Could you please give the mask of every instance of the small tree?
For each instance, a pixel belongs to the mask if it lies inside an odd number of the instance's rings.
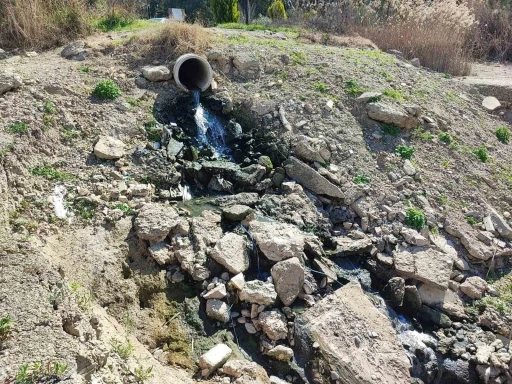
[[[274,20],[282,20],[287,18],[287,16],[284,4],[283,4],[282,0],[274,0],[272,4],[268,7],[267,13],[270,18]]]
[[[237,0],[210,0],[210,6],[216,23],[228,23],[233,22],[238,23],[240,19],[240,13]]]

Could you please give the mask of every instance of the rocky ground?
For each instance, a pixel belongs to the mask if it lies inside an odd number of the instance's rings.
[[[178,89],[170,73],[172,57],[143,57],[131,44],[130,33],[94,36],[85,42],[43,53],[9,52],[0,61],[0,188],[3,198],[0,207],[0,380],[8,383],[58,380],[101,383],[158,382],[267,383],[503,383],[511,381],[510,363],[511,305],[509,267],[512,254],[510,146],[496,138],[497,127],[508,128],[509,100],[486,98],[468,85],[402,60],[399,52],[384,53],[357,39],[340,39],[323,46],[303,37],[280,33],[225,31],[213,29],[214,43],[205,54],[215,71],[215,85],[202,95],[202,104],[223,121],[230,157],[215,157],[211,148],[198,145],[192,98]],[[116,101],[99,101],[91,92],[102,79],[113,79],[123,93]]]

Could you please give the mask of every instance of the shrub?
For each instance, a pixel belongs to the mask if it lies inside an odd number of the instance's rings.
[[[365,92],[365,88],[360,87],[356,81],[352,79],[351,79],[346,82],[345,90],[349,95],[354,97],[359,95]]]
[[[2,0],[0,4],[0,44],[1,48],[48,48],[60,45],[67,41],[81,37],[91,33],[93,29],[90,23],[85,0]]]
[[[104,80],[97,84],[97,85],[93,91],[93,95],[99,99],[104,100],[114,100],[121,95],[121,91],[115,82],[111,80]]]
[[[314,84],[314,88],[318,91],[322,93],[326,93],[328,89],[327,88],[326,84],[321,82],[319,82]]]
[[[438,136],[440,141],[446,144],[451,144],[453,140],[452,136],[448,133],[446,132],[441,132]]]
[[[403,95],[399,91],[391,89],[387,89],[383,91],[383,95],[387,96],[391,98],[399,101],[404,99]]]
[[[48,114],[55,114],[56,112],[55,104],[50,100],[46,100],[44,103],[44,112]]]
[[[282,0],[274,0],[270,6],[269,7],[267,11],[268,16],[273,20],[282,20],[287,19],[287,16],[284,4],[283,4]]]
[[[413,155],[415,150],[414,149],[411,145],[411,147],[404,145],[400,145],[396,147],[396,152],[401,158],[406,159],[411,159]]]
[[[171,22],[158,25],[158,28],[140,34],[128,44],[133,44],[143,55],[150,59],[156,56],[175,57],[184,53],[193,52],[200,54],[205,52],[210,46],[211,42],[211,33],[204,28],[199,24],[192,24],[176,22]]]
[[[122,342],[115,338],[112,338],[110,342],[112,347],[112,351],[117,354],[123,359],[126,360],[131,357],[135,349],[132,343],[127,339],[123,342]]]
[[[238,0],[210,0],[210,6],[213,13],[214,17],[216,23],[221,23],[240,22],[240,12],[238,8]]]
[[[24,364],[20,366],[14,380],[7,380],[7,382],[13,382],[17,384],[25,384],[44,383],[57,382],[61,381],[61,376],[68,370],[68,365],[63,363],[58,362],[50,363],[52,362],[44,363],[40,361],[29,364]]]
[[[91,201],[84,200],[80,200],[77,204],[76,206],[76,210],[80,217],[84,220],[89,220],[93,218],[96,212],[96,203],[95,203]]]
[[[473,153],[480,161],[484,163],[488,162],[489,158],[488,152],[486,147],[485,146],[485,145],[480,146],[480,147],[473,149]]]
[[[501,143],[508,144],[510,140],[510,131],[507,127],[503,126],[501,126],[497,128],[495,133],[497,138]]]
[[[473,226],[477,224],[477,220],[473,217],[471,216],[467,216],[466,219],[467,223]]]
[[[407,211],[406,215],[405,224],[409,226],[419,230],[424,228],[426,226],[427,220],[425,214],[421,211],[417,209],[413,208],[409,208]]]

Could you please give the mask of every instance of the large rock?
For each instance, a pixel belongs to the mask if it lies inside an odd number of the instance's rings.
[[[283,345],[279,345],[275,347],[266,352],[266,355],[280,361],[288,361],[292,359],[294,355],[294,353],[292,349]]]
[[[407,243],[412,245],[419,246],[428,246],[430,241],[423,236],[415,230],[413,229],[404,227],[401,231],[401,234],[404,238]]]
[[[501,236],[509,240],[512,240],[512,229],[508,224],[506,220],[500,215],[496,212],[494,210],[490,216],[492,222],[495,229],[500,235]]]
[[[0,95],[2,95],[7,92],[13,90],[20,88],[23,84],[20,76],[16,74],[9,72],[0,72]]]
[[[6,59],[8,56],[6,52],[2,49],[0,49],[0,60]]]
[[[94,148],[94,153],[97,157],[101,159],[112,160],[117,160],[125,155],[125,145],[122,141],[112,137],[108,136],[100,136],[100,137]]]
[[[336,256],[346,256],[366,254],[370,253],[373,247],[372,239],[368,237],[363,237],[365,238],[355,240],[349,237],[342,236],[334,238],[335,242],[336,248],[333,252]]]
[[[192,219],[191,228],[191,234],[195,250],[201,252],[207,253],[212,249],[223,234],[222,229],[220,225],[221,221],[221,215],[213,211],[206,210],[201,213],[201,215]]]
[[[272,267],[271,272],[277,294],[285,306],[290,306],[301,292],[304,282],[304,268],[298,258],[294,257],[277,263]]]
[[[250,52],[240,52],[233,57],[233,64],[237,72],[237,74],[247,79],[254,79],[258,77],[260,73],[260,63],[258,57],[254,53]]]
[[[85,42],[83,41],[76,41],[68,44],[61,52],[61,56],[68,59],[79,61],[84,60],[86,55]]]
[[[239,296],[240,300],[251,303],[254,303],[262,305],[269,306],[274,304],[277,298],[277,294],[272,283],[268,283],[257,280],[247,281],[240,292]]]
[[[162,205],[151,203],[145,205],[141,208],[137,217],[134,223],[136,232],[139,238],[154,243],[160,242],[165,239],[170,232],[179,223],[179,216],[175,209],[167,205]]]
[[[358,283],[351,282],[324,299],[306,311],[295,325],[296,345],[296,350],[304,351],[303,360],[308,360],[308,351],[311,357],[314,351],[312,347],[313,343],[317,343],[320,351],[330,366],[339,377],[339,382],[354,384],[407,384],[411,382],[409,371],[410,363],[388,318],[376,309],[370,299],[366,296]]]
[[[208,279],[210,275],[210,271],[205,265],[207,261],[207,257],[205,253],[201,251],[195,251],[189,237],[176,236],[172,239],[172,243],[175,257],[178,259],[183,270],[184,270],[196,281],[202,281]]]
[[[169,80],[171,77],[171,71],[165,66],[147,66],[142,68],[142,73],[144,77],[145,78],[150,81],[154,82],[165,81]]]
[[[385,104],[379,103],[369,103],[367,107],[368,116],[372,119],[378,121],[394,125],[400,128],[409,129],[417,127],[419,123],[418,119],[416,117],[412,116],[405,112],[400,111],[391,106]]]
[[[244,220],[247,216],[253,212],[253,209],[246,205],[236,204],[231,206],[223,208],[222,213],[224,218],[230,221],[231,221],[235,222]]]
[[[294,257],[301,257],[303,253],[305,245],[305,236],[298,228],[292,225],[276,222],[259,220],[258,219],[250,221],[249,229],[256,243],[261,251],[269,260],[278,261]]]
[[[485,293],[488,289],[488,285],[486,281],[481,278],[476,276],[473,276],[468,278],[460,285],[459,289],[465,294],[472,299],[481,299]]]
[[[487,246],[483,243],[477,240],[476,233],[472,234],[472,229],[468,229],[468,225],[461,223],[451,219],[447,219],[445,222],[445,230],[451,235],[459,238],[461,242],[468,252],[470,256],[474,259],[486,261],[493,257],[494,252],[491,248]]]
[[[341,199],[344,197],[343,193],[340,188],[332,183],[312,168],[306,164],[294,157],[291,157],[286,163],[284,167],[288,176],[294,179],[304,187],[315,193]]]
[[[293,151],[296,157],[304,161],[319,162],[317,163],[324,164],[330,161],[331,154],[325,141],[317,138],[312,138],[305,136],[300,136],[298,142],[295,146]]]
[[[451,327],[452,323],[449,317],[440,311],[427,306],[423,305],[418,313],[418,318],[426,322],[431,323],[443,328],[447,328]]]
[[[227,269],[231,273],[236,275],[247,270],[249,266],[249,256],[246,237],[230,232],[224,235],[217,243],[214,249],[210,252],[210,256],[216,261]]]
[[[384,297],[388,299],[391,305],[397,307],[402,305],[405,293],[405,279],[398,277],[393,277],[387,283],[383,290]]]
[[[216,299],[208,299],[206,305],[206,312],[207,316],[223,323],[227,323],[230,318],[230,310],[228,305],[224,302],[220,300]]]
[[[227,362],[226,362],[222,368],[222,373],[229,376],[233,377],[240,380],[234,381],[238,384],[270,384],[268,376],[264,368],[256,363],[245,360],[231,359]]]
[[[422,247],[411,247],[409,248],[397,247],[393,255],[395,268],[398,275],[407,278],[413,278],[446,290],[448,287],[448,283],[452,271],[453,259],[449,256],[430,248]]]
[[[466,318],[466,316],[463,303],[460,297],[456,293],[451,290],[446,290],[427,284],[421,284],[418,291],[422,302],[430,307],[440,310],[450,316],[458,318]]]
[[[276,310],[262,312],[259,316],[258,321],[263,331],[267,336],[271,340],[277,340],[286,339],[288,334],[287,322],[285,315]]]
[[[482,102],[482,104],[483,108],[490,112],[494,111],[495,110],[500,107],[501,107],[501,104],[497,98],[492,96],[486,96]]]
[[[160,242],[151,244],[148,249],[150,254],[156,262],[160,265],[170,264],[175,260],[174,256],[170,251],[170,244],[165,241]]]
[[[478,378],[476,373],[468,361],[460,359],[454,360],[448,358],[443,361],[442,383],[465,384],[475,384],[479,382]]]
[[[223,344],[218,344],[200,357],[198,363],[198,364],[202,371],[201,372],[202,376],[207,376],[213,372],[217,369],[223,366],[232,354],[232,350],[227,345]]]

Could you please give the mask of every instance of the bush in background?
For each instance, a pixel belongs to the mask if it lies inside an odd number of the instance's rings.
[[[211,0],[210,5],[216,23],[225,23],[240,22],[240,12],[238,8],[238,0]]]
[[[280,0],[274,0],[272,4],[269,7],[267,11],[268,16],[273,20],[280,20],[287,19],[287,16],[285,8],[283,2]]]

